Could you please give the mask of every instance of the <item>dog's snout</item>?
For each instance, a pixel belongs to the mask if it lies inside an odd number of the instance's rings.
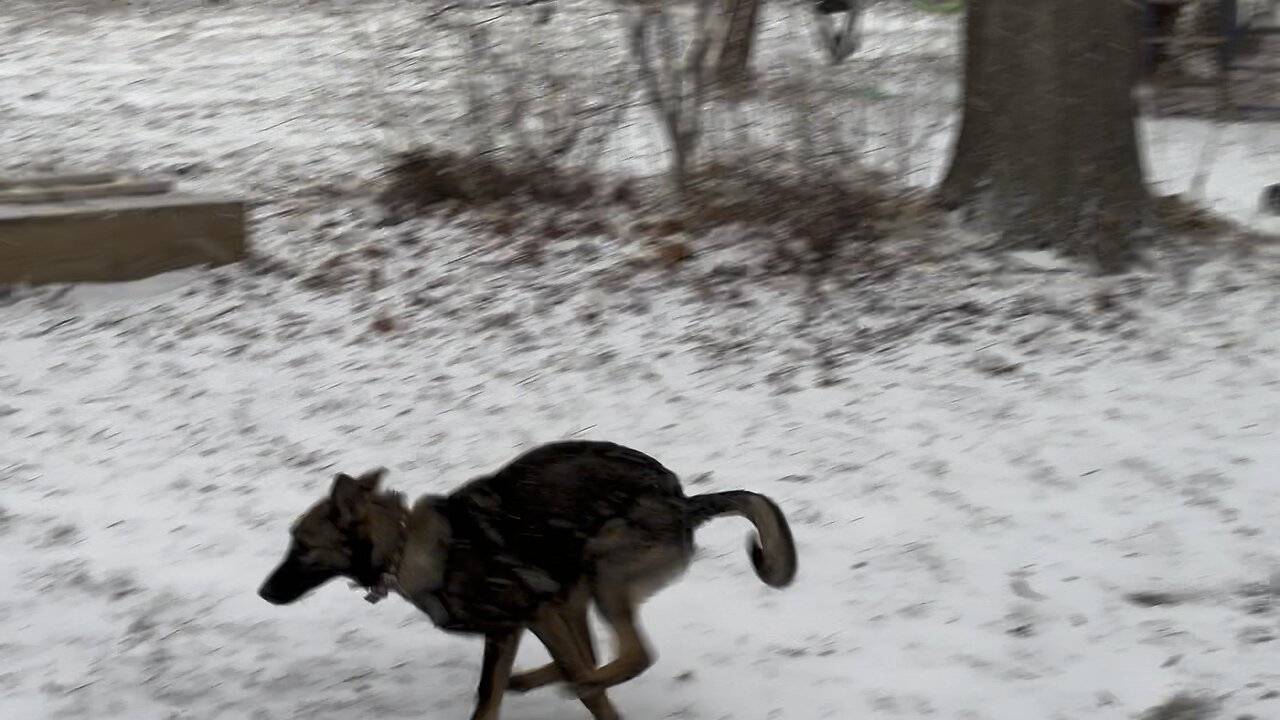
[[[264,600],[274,605],[279,605],[284,604],[285,600],[271,586],[271,582],[266,582],[258,589],[258,595]]]
[[[329,571],[319,571],[304,567],[291,557],[283,563],[266,579],[258,590],[258,594],[261,598],[274,605],[288,605],[298,600],[316,588],[338,575]]]

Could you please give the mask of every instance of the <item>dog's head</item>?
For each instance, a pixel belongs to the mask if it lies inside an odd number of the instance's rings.
[[[259,590],[259,596],[273,604],[282,605],[292,603],[332,579],[345,576],[368,588],[379,583],[387,555],[394,550],[399,523],[382,510],[400,502],[398,495],[379,493],[378,486],[386,471],[377,469],[356,477],[338,473],[327,497],[316,503],[298,518],[291,528],[291,541],[285,559],[268,577]]]
[[[1276,216],[1280,216],[1280,183],[1276,183],[1264,188],[1260,202],[1260,209],[1263,213]]]

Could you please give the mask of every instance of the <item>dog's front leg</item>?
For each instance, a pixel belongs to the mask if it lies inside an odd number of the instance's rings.
[[[478,689],[477,705],[471,720],[499,720],[501,701],[506,689],[523,630],[522,629],[508,633],[486,635],[481,677]]]

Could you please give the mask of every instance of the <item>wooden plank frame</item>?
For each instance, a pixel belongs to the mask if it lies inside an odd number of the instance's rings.
[[[118,282],[142,279],[159,273],[200,265],[222,265],[242,260],[246,252],[246,208],[243,200],[176,193],[167,181],[136,178],[118,173],[81,173],[29,178],[0,178],[0,283],[33,285],[70,282]]]

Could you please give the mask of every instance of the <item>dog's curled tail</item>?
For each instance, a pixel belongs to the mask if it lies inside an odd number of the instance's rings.
[[[766,496],[749,491],[735,490],[688,497],[690,517],[694,528],[715,517],[736,515],[747,519],[755,526],[756,536],[749,541],[752,563],[759,578],[770,587],[783,588],[792,582],[797,571],[797,556],[790,527],[780,508]]]

